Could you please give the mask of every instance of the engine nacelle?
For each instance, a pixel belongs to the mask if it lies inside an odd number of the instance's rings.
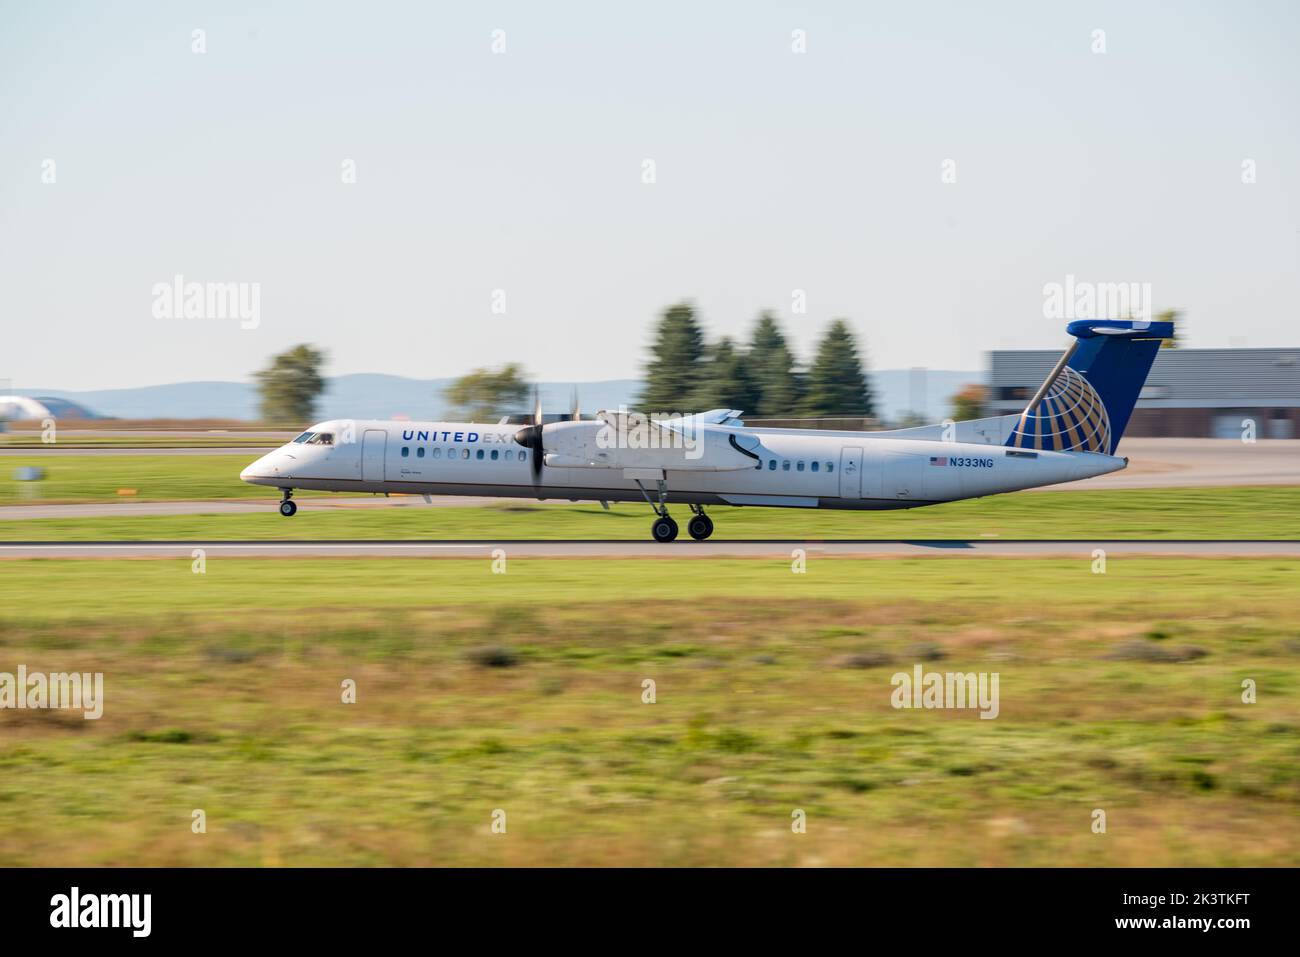
[[[679,471],[728,471],[756,468],[759,458],[751,451],[760,444],[756,437],[728,429],[713,427],[689,419],[650,421],[638,416],[602,413],[602,420],[595,422],[560,422],[544,426],[543,439],[546,465],[550,467],[626,469],[639,468]]]

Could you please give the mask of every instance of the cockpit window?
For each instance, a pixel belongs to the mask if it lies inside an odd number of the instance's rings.
[[[308,440],[306,444],[323,445],[333,445],[334,437],[332,433],[322,432],[313,434]]]
[[[314,432],[308,431],[301,434],[293,440],[293,444],[300,444],[305,443],[312,438]]]

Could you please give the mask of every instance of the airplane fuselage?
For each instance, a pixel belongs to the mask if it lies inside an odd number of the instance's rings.
[[[909,508],[1081,480],[1123,469],[1128,460],[1114,455],[1162,340],[1173,338],[1173,324],[1162,320],[1075,320],[1066,326],[1074,340],[1020,413],[883,432],[844,432],[746,427],[738,409],[715,409],[685,417],[604,410],[588,421],[575,414],[548,424],[538,400],[530,425],[347,420],[322,423],[244,469],[241,479],[282,490],[281,515],[294,516],[293,489],[609,501],[647,501],[656,516],[650,532],[657,541],[672,542],[680,531],[667,506],[680,502],[690,506],[687,534],[702,541],[714,531],[705,507],[716,505],[873,510]]]
[[[890,437],[890,433],[835,432],[737,427],[732,430],[748,442],[743,467],[712,470],[689,468],[663,470],[666,503],[870,510],[908,508],[1078,480],[1122,469],[1127,460],[1102,453],[1038,451],[1010,448],[990,441],[966,442]],[[547,465],[535,476],[529,457],[537,453],[516,442],[517,425],[359,420],[320,423],[309,434],[328,434],[332,444],[291,443],[256,460],[240,476],[245,482],[285,489],[602,501],[644,501],[643,485],[619,467],[571,467]]]

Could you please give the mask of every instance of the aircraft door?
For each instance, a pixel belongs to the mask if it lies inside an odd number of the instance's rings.
[[[842,449],[840,468],[840,497],[855,499],[860,498],[861,488],[861,478],[863,459],[863,449],[859,447]]]
[[[385,481],[386,432],[382,430],[366,430],[363,435],[362,454],[362,480],[366,482],[381,482]]]

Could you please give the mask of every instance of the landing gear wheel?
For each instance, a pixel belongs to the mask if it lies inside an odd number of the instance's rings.
[[[285,517],[291,517],[295,515],[297,510],[296,503],[291,500],[287,499],[280,503],[279,508],[280,514]]]
[[[654,521],[652,525],[652,535],[657,542],[666,543],[676,539],[679,531],[677,523],[671,517],[663,516]]]
[[[713,532],[714,528],[712,521],[707,515],[701,514],[696,514],[688,523],[688,532],[692,538],[698,541],[702,541],[710,537]]]

